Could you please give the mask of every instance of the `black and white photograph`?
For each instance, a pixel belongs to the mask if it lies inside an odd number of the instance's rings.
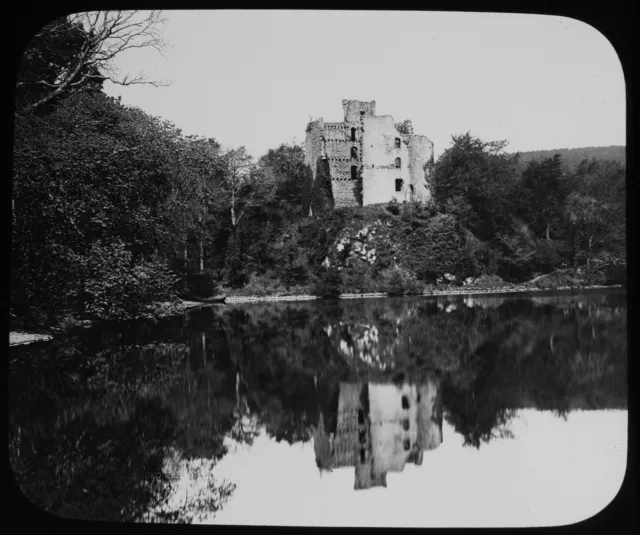
[[[95,522],[320,527],[544,527],[573,525],[597,516],[618,496],[626,476],[628,456],[626,84],[623,63],[611,40],[588,22],[553,14],[449,11],[184,9],[77,11],[49,20],[27,39],[13,85],[8,390],[8,461],[18,492],[39,511],[61,518]]]

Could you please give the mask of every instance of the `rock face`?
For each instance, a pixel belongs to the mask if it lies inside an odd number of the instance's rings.
[[[317,182],[321,175],[328,174],[331,192],[334,207],[359,206],[388,202],[392,200],[427,202],[432,196],[430,181],[433,161],[433,144],[426,136],[399,132],[392,116],[375,116],[375,101],[342,100],[344,122],[324,122],[323,118],[309,123],[305,142],[306,163],[312,174],[314,188],[321,187]]]

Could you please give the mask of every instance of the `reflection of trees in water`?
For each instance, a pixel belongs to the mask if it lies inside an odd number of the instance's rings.
[[[250,443],[260,425],[275,439],[293,442],[309,440],[319,418],[313,380],[387,379],[428,370],[438,371],[443,379],[443,403],[447,420],[474,446],[508,431],[508,422],[517,407],[535,407],[564,413],[575,408],[625,407],[626,403],[626,310],[624,301],[593,302],[590,297],[584,306],[561,307],[512,299],[495,308],[461,306],[447,313],[426,299],[371,300],[202,309],[166,323],[98,334],[87,331],[62,342],[12,350],[10,393],[10,459],[25,491],[40,507],[96,518],[123,518],[119,506],[130,517],[161,498],[164,482],[145,483],[144,470],[159,471],[163,448],[176,447],[186,459],[203,458],[216,459],[225,454],[224,436]],[[358,351],[394,361],[391,373],[357,358]],[[126,474],[122,488],[107,483],[114,474]],[[236,393],[236,374],[242,378],[240,407]],[[353,357],[340,349],[342,341],[354,348]],[[328,334],[328,325],[342,327]]]
[[[309,435],[305,427],[313,424],[315,418],[308,406],[307,388],[309,377],[316,370],[321,377],[387,376],[404,370],[411,373],[426,369],[439,370],[445,374],[445,405],[449,419],[470,443],[478,444],[505,430],[513,409],[530,406],[563,414],[575,407],[594,408],[624,404],[626,359],[625,320],[618,312],[624,308],[615,303],[607,309],[602,303],[565,310],[546,304],[537,307],[531,300],[509,299],[496,308],[462,306],[443,314],[435,301],[407,300],[340,302],[326,306],[305,304],[296,312],[296,305],[257,308],[253,316],[250,307],[245,308],[243,335],[245,354],[255,347],[266,347],[255,367],[260,371],[254,388],[264,393],[259,405],[271,433],[280,438]],[[393,359],[394,366],[385,372],[378,363],[372,356]],[[258,332],[265,345],[251,339]],[[246,369],[248,378],[254,370],[250,364]],[[323,356],[313,351],[322,348]]]
[[[56,347],[34,351],[25,351],[15,360],[11,373],[9,442],[11,462],[19,483],[26,495],[41,508],[66,517],[109,520],[135,520],[151,507],[161,505],[170,491],[171,483],[162,473],[162,462],[167,445],[177,444],[194,454],[218,457],[222,454],[218,423],[210,416],[218,412],[217,408],[209,406],[197,385],[197,378],[183,374],[185,358],[189,352],[184,344],[161,343],[155,346],[121,346],[108,351],[86,352],[84,346]],[[178,379],[182,379],[182,391],[192,393],[181,397],[176,392]]]

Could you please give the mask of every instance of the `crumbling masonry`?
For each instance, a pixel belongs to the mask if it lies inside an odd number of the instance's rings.
[[[394,198],[400,202],[413,200],[424,203],[431,198],[431,170],[433,163],[433,144],[426,136],[399,132],[392,116],[375,116],[375,101],[365,102],[353,100],[343,100],[344,122],[325,122],[321,119],[310,122],[307,128],[306,143],[306,163],[311,170],[315,188],[323,169],[329,180],[334,207],[358,206],[389,202]]]

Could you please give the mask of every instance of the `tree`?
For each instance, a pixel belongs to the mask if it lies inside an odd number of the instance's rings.
[[[564,221],[563,214],[563,206],[566,195],[566,189],[563,183],[564,172],[561,156],[557,152],[554,156],[540,160],[533,160],[528,163],[526,168],[523,172],[521,182],[521,191],[518,197],[520,203],[519,214],[538,235],[544,235],[547,240],[551,240],[551,229],[555,228],[559,231]]]
[[[148,262],[167,240],[171,230],[163,221],[163,206],[172,189],[171,165],[180,133],[169,123],[149,116],[140,110],[125,107],[102,93],[80,93],[66,98],[48,115],[27,114],[16,117],[13,170],[14,229],[12,247],[12,266],[17,300],[41,306],[51,302],[51,309],[68,306],[70,299],[82,298],[82,287],[88,280],[89,274],[81,271],[83,260],[92,254],[92,245],[97,239],[109,244],[125,243],[134,263]]]
[[[625,170],[622,165],[614,161],[583,160],[572,178],[573,190],[568,196],[565,207],[565,213],[573,228],[575,252],[584,252],[586,259],[587,274],[591,277],[594,267],[592,263],[597,252],[608,254],[608,264],[615,263],[627,264],[624,260],[624,250],[626,241],[625,230],[625,192],[624,188]],[[577,265],[574,258],[574,267]]]
[[[462,224],[483,240],[493,238],[498,230],[509,226],[514,206],[515,176],[518,155],[505,154],[506,141],[485,142],[466,133],[462,135],[452,137],[452,146],[446,150],[435,165],[435,198],[440,211],[455,215]]]
[[[263,174],[276,183],[276,190],[274,207],[278,209],[285,219],[297,219],[308,214],[310,189],[311,185],[307,179],[305,163],[304,150],[299,144],[281,144],[277,149],[271,149],[257,161],[257,172]]]
[[[235,232],[241,220],[250,209],[263,205],[270,200],[275,192],[275,182],[271,174],[260,175],[255,173],[255,163],[244,147],[227,151],[223,158],[224,163],[223,188],[226,194],[221,200],[230,211],[232,229]]]
[[[178,141],[172,182],[173,186],[164,208],[166,221],[174,227],[170,234],[173,238],[172,249],[175,254],[180,248],[183,253],[183,260],[187,262],[188,243],[189,235],[194,236],[198,244],[199,272],[204,272],[205,243],[211,224],[221,219],[220,215],[214,211],[215,200],[221,193],[222,174],[224,170],[220,146],[214,138],[205,139],[195,136],[189,136]]]
[[[414,133],[412,123],[411,121],[407,119],[394,125],[398,131],[399,133],[410,135]]]
[[[164,85],[160,82],[148,79],[143,74],[119,76],[113,64],[113,59],[123,52],[136,48],[150,47],[161,51],[165,44],[161,36],[161,27],[164,22],[159,11],[152,11],[146,14],[135,11],[95,11],[76,14],[50,22],[34,37],[24,53],[24,59],[16,81],[16,102],[18,112],[23,113],[44,108],[64,96],[91,87],[99,87],[106,78],[116,84],[127,85],[146,83],[154,85]]]

